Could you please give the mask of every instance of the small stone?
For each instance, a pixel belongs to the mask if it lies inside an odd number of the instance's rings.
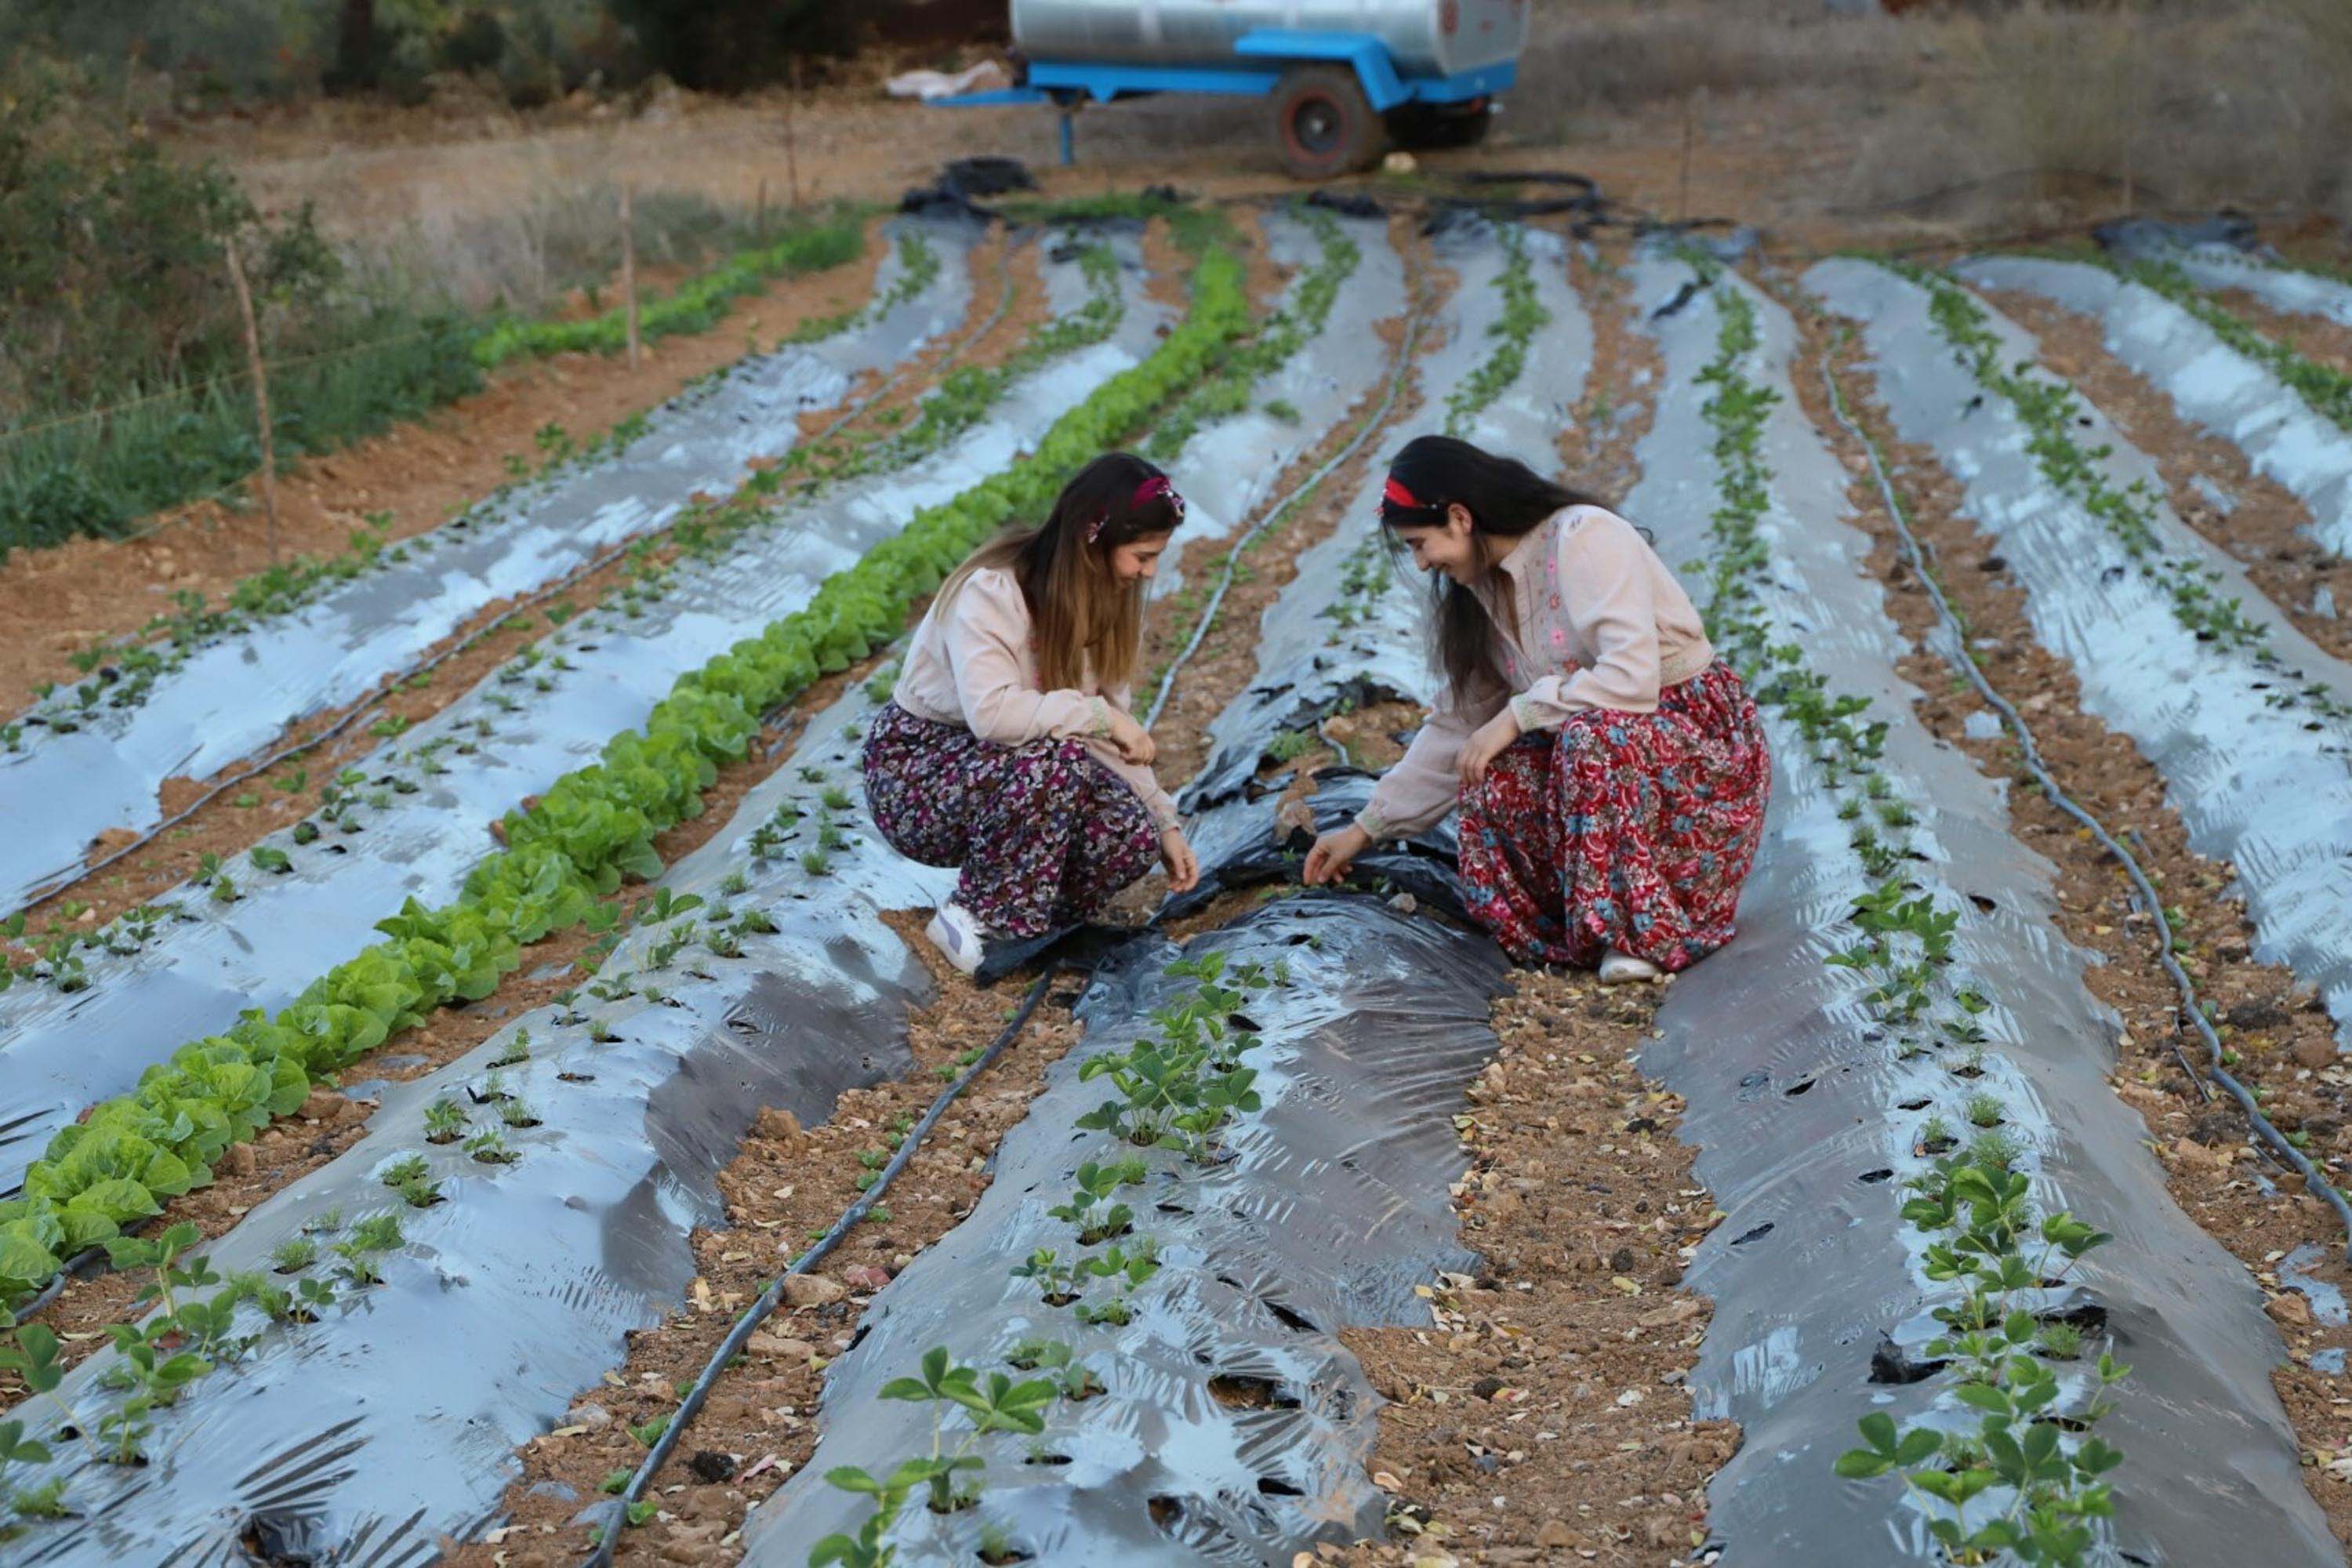
[[[226,1173],[236,1176],[252,1176],[257,1170],[257,1156],[255,1149],[249,1144],[236,1143],[225,1151],[222,1160],[222,1168]]]
[[[861,1265],[845,1268],[842,1272],[842,1281],[851,1289],[864,1290],[877,1290],[890,1283],[891,1276],[887,1270],[876,1266]]]
[[[1382,170],[1392,174],[1409,174],[1417,171],[1418,163],[1411,153],[1399,150],[1387,153],[1382,161]]]
[[[730,1479],[736,1468],[736,1462],[730,1455],[714,1449],[703,1449],[695,1453],[688,1462],[688,1469],[698,1480],[709,1485],[719,1484]]]
[[[1389,907],[1403,914],[1410,915],[1415,913],[1419,907],[1417,898],[1409,892],[1399,892],[1388,900]]]
[[[2315,1070],[2334,1065],[2337,1059],[2337,1054],[2332,1041],[2324,1037],[2313,1037],[2298,1040],[2293,1049],[2293,1057],[2300,1066]]]
[[[1474,1396],[1481,1399],[1491,1400],[1507,1386],[1500,1378],[1490,1375],[1480,1379],[1472,1385],[1471,1392]]]
[[[782,1295],[785,1304],[794,1308],[820,1306],[841,1300],[847,1293],[845,1288],[837,1281],[818,1275],[794,1275],[784,1278]]]
[[[603,1405],[592,1402],[576,1406],[569,1414],[569,1423],[583,1426],[593,1430],[600,1430],[612,1426],[614,1418]]]
[[[793,1363],[805,1363],[815,1354],[814,1346],[805,1341],[755,1331],[747,1341],[747,1348],[751,1353]]]
[[[1555,1549],[1573,1549],[1582,1543],[1573,1531],[1561,1521],[1556,1519],[1547,1521],[1539,1529],[1536,1537],[1536,1544],[1541,1547]]]
[[[2309,1303],[2301,1293],[2286,1292],[2268,1298],[2264,1309],[2273,1321],[2285,1327],[2308,1328],[2312,1325],[2313,1318]]]
[[[801,1142],[804,1134],[797,1119],[790,1110],[774,1108],[763,1108],[756,1118],[751,1130],[751,1137],[777,1144],[786,1149],[796,1148]]]
[[[299,1110],[299,1114],[304,1118],[321,1121],[332,1120],[341,1111],[348,1102],[345,1097],[332,1089],[321,1086],[313,1088]]]

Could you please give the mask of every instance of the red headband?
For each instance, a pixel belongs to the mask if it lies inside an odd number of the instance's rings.
[[[1177,522],[1181,523],[1186,514],[1186,504],[1166,476],[1155,473],[1142,481],[1131,495],[1129,505],[1131,510],[1156,499],[1164,498],[1168,502]],[[1089,544],[1097,542],[1108,519],[1108,511],[1097,515],[1088,526],[1086,537]]]
[[[1416,499],[1409,489],[1393,476],[1389,476],[1384,483],[1384,502],[1406,510],[1424,510],[1424,503]]]

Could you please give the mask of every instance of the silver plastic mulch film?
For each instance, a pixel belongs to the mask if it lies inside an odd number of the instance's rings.
[[[2097,408],[2083,401],[2073,437],[2114,488],[2141,483],[2156,500],[2152,527],[2166,556],[2191,561],[2245,619],[2263,628],[2276,668],[2201,640],[2175,617],[2168,590],[2137,567],[2122,543],[2079,504],[2044,481],[2018,415],[1999,394],[1978,385],[1930,321],[1924,290],[1870,263],[1836,260],[1812,268],[1803,281],[1835,311],[1861,321],[1877,391],[1903,439],[1929,447],[1963,486],[1962,510],[1997,546],[2026,595],[2025,613],[2037,639],[2074,668],[2086,710],[2128,735],[2161,773],[2199,853],[2232,863],[2258,933],[2257,958],[2284,963],[2319,987],[2343,1042],[2352,1016],[2352,892],[2340,871],[2352,849],[2352,730],[2275,700],[2308,684],[2352,706],[2352,668],[2322,651],[2262,595],[2235,561],[2174,516],[2157,464],[2119,435]],[[2033,340],[1989,307],[1984,313],[2007,364],[2033,359]]]
[[[110,829],[144,829],[162,818],[158,790],[169,777],[207,778],[272,742],[289,722],[361,699],[487,605],[556,581],[615,544],[661,527],[698,492],[726,494],[750,476],[751,460],[779,458],[796,443],[800,414],[842,401],[858,374],[894,364],[962,319],[971,291],[967,254],[978,231],[966,226],[898,220],[889,233],[932,247],[941,262],[936,279],[919,293],[838,337],[750,357],[652,413],[646,432],[609,457],[522,486],[512,497],[400,545],[407,560],[385,564],[301,607],[194,651],[135,707],[89,709],[70,734],[27,723],[21,754],[0,754],[0,814],[12,826],[0,839],[0,913],[78,869],[96,836]],[[877,277],[877,290],[888,291],[905,268],[896,246]]]
[[[1045,1211],[1066,1199],[1076,1165],[1139,1152],[1072,1123],[1107,1097],[1105,1083],[1080,1081],[1082,1061],[1129,1044],[1192,984],[1165,973],[1174,945],[1148,940],[1097,976],[1080,1008],[1087,1041],[1049,1071],[1047,1088],[999,1147],[992,1181],[971,1215],[874,1297],[856,1343],[827,1369],[824,1436],[815,1456],[746,1528],[746,1563],[797,1568],[824,1534],[856,1531],[868,1501],[826,1486],[823,1472],[845,1463],[883,1471],[931,1447],[929,1411],[876,1394],[938,1344],[986,1373],[1024,1338],[1065,1341],[1106,1384],[1102,1395],[1056,1406],[1042,1440],[991,1439],[980,1507],[947,1517],[910,1503],[892,1534],[908,1563],[970,1561],[982,1530],[996,1524],[1040,1565],[1286,1563],[1297,1550],[1379,1533],[1385,1500],[1367,1479],[1378,1399],[1335,1331],[1343,1326],[1424,1322],[1428,1311],[1412,1289],[1436,1270],[1474,1265],[1457,1239],[1446,1190],[1465,1165],[1450,1117],[1494,1048],[1486,1011],[1506,968],[1493,943],[1354,898],[1272,905],[1181,950],[1285,967],[1291,980],[1253,994],[1244,1014],[1265,1042],[1249,1054],[1265,1105],[1226,1133],[1223,1163],[1202,1168],[1165,1151],[1140,1152],[1151,1173],[1131,1198],[1137,1232],[1160,1242],[1161,1270],[1134,1292],[1131,1322],[1089,1329],[1007,1269],[1039,1247],[1071,1250],[1072,1227]]]
[[[547,658],[513,679],[501,672],[357,765],[384,804],[361,810],[357,834],[330,826],[307,847],[284,829],[263,842],[288,856],[290,871],[268,873],[237,856],[226,867],[242,896],[229,904],[212,903],[205,888],[184,886],[168,897],[192,919],[167,919],[137,952],[89,958],[90,985],[74,994],[23,983],[0,994],[0,1194],[14,1187],[56,1131],[90,1104],[132,1088],[142,1070],[190,1039],[229,1027],[244,1008],[284,1006],[318,975],[377,940],[373,926],[412,896],[429,908],[455,898],[470,868],[497,847],[487,827],[524,798],[596,758],[607,739],[641,723],[678,677],[807,603],[824,581],[897,531],[920,508],[944,501],[1008,462],[1092,390],[1148,355],[1169,313],[1144,297],[1139,247],[1131,230],[1115,237],[1125,313],[1110,338],[1046,364],[1011,387],[986,418],[940,450],[900,470],[847,480],[742,535],[721,557],[682,564],[650,602],[591,610],[541,641]],[[1049,297],[1065,312],[1083,301],[1087,289],[1076,260],[1046,263]]]
[[[1709,1487],[1710,1524],[1728,1563],[1941,1562],[1922,1514],[1897,1484],[1841,1482],[1830,1468],[1868,1412],[1974,1431],[1943,1376],[1910,1381],[1952,1289],[1925,1279],[1921,1236],[1899,1216],[1905,1183],[1929,1163],[1913,1146],[1923,1117],[1980,1089],[1999,1100],[2042,1207],[2067,1207],[2117,1238],[2085,1259],[2074,1287],[2035,1293],[2034,1310],[2074,1313],[2136,1369],[2100,1434],[2124,1452],[2115,1528],[2097,1548],[2098,1562],[2337,1563],[2342,1558],[2299,1476],[2294,1438],[2266,1376],[2284,1352],[2242,1267],[2171,1204],[2139,1119],[2109,1092],[2117,1021],[2084,986],[2084,956],[2054,926],[2051,868],[2011,837],[2000,787],[1918,726],[1895,662],[1908,651],[1864,565],[1870,542],[1847,521],[1847,474],[1801,413],[1790,380],[1796,331],[1785,310],[1727,274],[1755,308],[1762,342],[1743,366],[1748,379],[1780,393],[1762,441],[1773,483],[1760,596],[1777,641],[1796,641],[1832,692],[1864,694],[1888,726],[1883,765],[1920,815],[1906,876],[1962,914],[1956,972],[1991,1001],[1982,1078],[1964,1081],[1930,1055],[1903,1062],[1862,1005],[1850,971],[1824,966],[1855,899],[1872,885],[1795,731],[1773,721],[1777,772],[1765,845],[1742,899],[1738,939],[1675,981],[1642,1067],[1685,1100],[1681,1135],[1699,1149],[1696,1173],[1728,1216],[1696,1250],[1686,1284],[1716,1304],[1692,1384],[1699,1415],[1739,1421],[1742,1447]],[[1701,370],[1717,353],[1714,296],[1702,293],[1679,313],[1649,323],[1668,367],[1633,504],[1674,563],[1705,558],[1717,495]],[[1646,310],[1674,297],[1690,276],[1681,264],[1650,259],[1636,269],[1634,300]],[[2086,1366],[2063,1371],[2069,1404],[2084,1398]]]
[[[2098,321],[2106,349],[2125,366],[2153,383],[2187,421],[2240,447],[2252,470],[2273,479],[2301,500],[2312,515],[2311,533],[2332,555],[2352,554],[2352,434],[2316,413],[2267,368],[2231,348],[2193,313],[2153,289],[2097,267],[2041,258],[2000,257],[1972,260],[1954,268],[1961,279],[1986,288],[2031,291]]]
[[[910,1073],[905,1016],[931,993],[927,973],[878,916],[943,897],[952,876],[910,866],[857,830],[821,878],[801,868],[824,786],[802,779],[800,764],[855,787],[859,692],[813,722],[795,760],[746,797],[727,829],[662,878],[674,897],[700,896],[702,907],[633,928],[599,972],[621,992],[528,1013],[458,1061],[410,1083],[353,1086],[378,1104],[362,1142],[250,1212],[206,1253],[221,1274],[254,1269],[291,1289],[298,1278],[269,1273],[279,1245],[314,1233],[328,1274],[327,1247],[371,1214],[395,1214],[405,1243],[382,1259],[383,1284],[355,1289],[309,1325],[245,1323],[260,1336],[252,1352],[198,1379],[154,1424],[143,1468],[96,1462],[70,1441],[53,1445],[77,1519],[47,1525],[10,1546],[10,1562],[31,1564],[244,1563],[248,1539],[271,1561],[350,1562],[393,1568],[435,1561],[442,1535],[467,1538],[491,1523],[522,1443],[545,1432],[580,1393],[625,1359],[627,1333],[658,1325],[677,1306],[696,1271],[688,1234],[724,1218],[715,1180],[761,1107],[782,1108],[808,1125],[826,1120],[842,1090]],[[445,1097],[465,1109],[471,1131],[503,1126],[501,1089],[536,1121],[502,1133],[513,1163],[483,1163],[460,1142],[429,1143],[424,1112]],[[697,939],[656,966],[655,950],[722,910],[763,911],[778,930],[740,935],[740,957],[724,958]],[[93,1415],[121,1398],[98,1388],[114,1353],[105,1351],[68,1375],[62,1396]],[[410,1208],[383,1181],[386,1169],[422,1156],[445,1201]],[[806,814],[768,862],[751,855],[749,837],[787,802]],[[749,886],[731,896],[720,885],[740,871]],[[525,1039],[525,1059],[493,1069]]]
[[[1250,408],[1217,423],[1220,462],[1199,468],[1180,489],[1189,505],[1183,526],[1171,540],[1150,592],[1156,609],[1186,584],[1181,563],[1189,556],[1229,537],[1265,504],[1287,468],[1308,451],[1377,385],[1389,356],[1373,326],[1402,317],[1405,308],[1402,259],[1390,241],[1385,221],[1334,217],[1339,231],[1360,251],[1357,264],[1338,289],[1323,332],[1252,389]],[[1263,220],[1270,256],[1277,262],[1299,269],[1284,299],[1291,304],[1306,271],[1319,263],[1323,249],[1312,226],[1278,210]]]
[[[208,1253],[220,1271],[268,1267],[276,1248],[339,1209],[345,1225],[388,1207],[401,1214],[407,1244],[383,1266],[387,1280],[312,1324],[266,1328],[255,1354],[202,1378],[156,1426],[156,1463],[139,1472],[89,1463],[59,1444],[68,1498],[89,1520],[26,1542],[41,1563],[156,1562],[184,1543],[193,1562],[241,1562],[240,1541],[293,1557],[403,1564],[429,1561],[436,1536],[479,1534],[515,1472],[514,1448],[542,1432],[626,1354],[625,1334],[675,1311],[694,1272],[688,1235],[720,1218],[713,1180],[761,1106],[788,1109],[806,1126],[825,1119],[842,1089],[908,1073],[904,1015],[928,998],[928,980],[877,911],[931,905],[951,888],[955,873],[909,865],[844,812],[850,840],[821,877],[800,867],[829,785],[856,793],[856,751],[875,700],[856,687],[813,723],[786,766],[746,799],[725,831],[662,877],[670,896],[699,895],[704,906],[631,933],[572,1005],[529,1015],[464,1058],[411,1084],[354,1087],[378,1105],[362,1142],[256,1209]],[[467,1108],[477,1125],[499,1123],[498,1089],[527,1104],[538,1124],[507,1135],[518,1163],[482,1165],[458,1143],[427,1142],[425,1109],[446,1098]],[[780,930],[740,937],[741,959],[721,959],[702,941],[652,963],[685,925],[711,921],[714,909],[764,910]],[[1223,422],[1204,426],[1171,465],[1181,487],[1202,482],[1230,459]],[[422,1154],[447,1200],[423,1210],[404,1208],[381,1178],[400,1161]],[[64,1391],[102,1411],[103,1353]],[[787,802],[803,815],[758,858],[753,836]],[[528,1031],[528,1058],[493,1073]],[[732,873],[748,879],[740,894],[721,890]]]

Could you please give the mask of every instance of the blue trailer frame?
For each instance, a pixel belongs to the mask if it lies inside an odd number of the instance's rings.
[[[1303,62],[1342,64],[1351,68],[1372,110],[1380,114],[1410,103],[1454,104],[1498,95],[1516,84],[1516,59],[1447,76],[1401,75],[1383,43],[1367,34],[1260,28],[1240,36],[1234,46],[1236,56],[1268,61],[1267,68],[1149,65],[1043,59],[1030,61],[1024,86],[930,100],[934,107],[978,107],[1052,102],[1060,107],[1060,161],[1065,166],[1074,163],[1073,111],[1087,100],[1105,104],[1124,98],[1174,92],[1264,98],[1275,91],[1288,67]]]

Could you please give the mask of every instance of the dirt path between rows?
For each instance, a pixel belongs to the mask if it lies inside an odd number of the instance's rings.
[[[1858,523],[1875,537],[1871,570],[1888,584],[1888,610],[1915,641],[1928,637],[1936,617],[1926,589],[1904,563],[1863,453],[1832,418],[1814,368],[1830,353],[1850,407],[1886,456],[1892,479],[1953,603],[1967,617],[1981,667],[1994,687],[2024,712],[2045,762],[2065,790],[2136,850],[2162,892],[2185,915],[2183,963],[2213,1008],[2232,1067],[2283,1131],[2308,1136],[2312,1157],[2333,1171],[2352,1154],[2352,1071],[2342,1065],[2325,1008],[2288,970],[2252,959],[2244,905],[2231,894],[2231,868],[2194,854],[2159,775],[2127,740],[2083,710],[2078,685],[2065,663],[2038,645],[2023,613],[2023,595],[1983,536],[1958,511],[1960,490],[1928,450],[1896,441],[1854,343],[1834,348],[1822,323],[1797,309],[1806,347],[1796,384],[1806,411],[1856,476],[1849,492]],[[2305,1479],[2339,1540],[2352,1543],[2352,1424],[2339,1379],[2313,1370],[2314,1356],[2352,1348],[2352,1326],[2320,1321],[2309,1293],[2285,1288],[2279,1268],[2297,1248],[2311,1248],[2311,1278],[2339,1291],[2352,1287],[2342,1229],[2331,1211],[2253,1146],[2245,1119],[2218,1092],[2207,1097],[2181,1068],[2203,1048],[2178,1015],[2178,994],[2155,959],[2160,929],[2136,909],[2122,868],[2026,779],[2008,739],[1972,739],[1966,721],[1985,710],[1940,658],[1921,652],[1904,661],[1901,672],[1925,693],[1916,711],[1934,735],[1969,752],[1988,775],[2019,779],[2009,795],[2014,833],[2054,866],[2061,929],[2068,940],[2106,960],[2085,970],[2086,984],[2119,1015],[2126,1030],[2111,1085],[2142,1116],[2174,1201],[2242,1263],[2263,1290],[2289,1352],[2273,1378],[2304,1448]]]
[[[709,331],[650,341],[635,371],[620,356],[567,353],[496,372],[483,391],[334,453],[305,459],[278,479],[277,531],[281,560],[342,553],[354,531],[376,522],[395,541],[436,528],[513,478],[512,463],[539,466],[539,432],[556,426],[582,444],[632,415],[656,407],[696,379],[743,357],[751,342],[772,345],[802,322],[856,309],[868,300],[885,249],[877,221],[861,258],[845,267],[780,280],[737,301]],[[15,551],[0,567],[0,620],[10,631],[0,642],[0,712],[14,714],[32,700],[38,683],[78,679],[68,657],[97,639],[128,637],[173,608],[172,595],[193,592],[217,605],[237,582],[271,565],[267,521],[257,498],[236,507],[217,501],[175,508],[147,521],[142,536],[120,540],[77,539],[47,549]]]

